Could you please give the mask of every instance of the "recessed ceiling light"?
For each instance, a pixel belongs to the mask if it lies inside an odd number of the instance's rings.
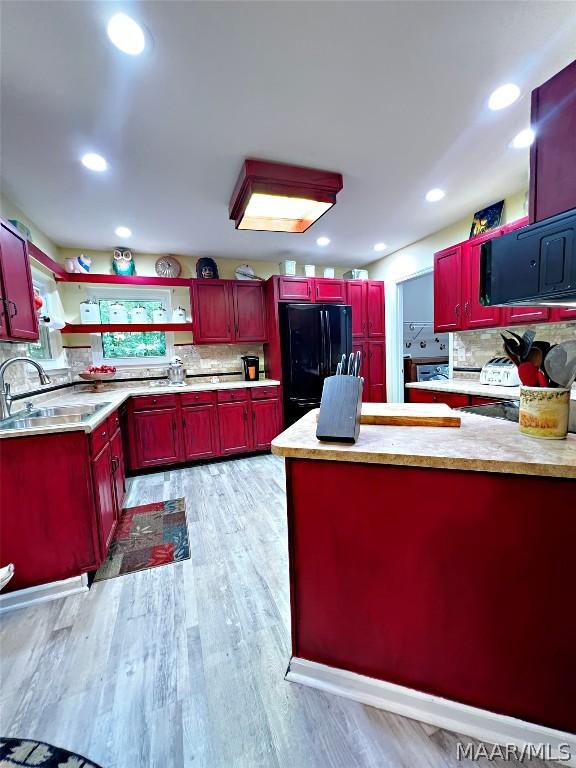
[[[384,251],[387,247],[386,243],[381,242],[374,244],[373,249],[374,251],[379,252]]]
[[[330,244],[330,240],[329,238],[325,236],[320,236],[322,237],[317,238],[316,242],[318,246],[324,247]]]
[[[530,127],[521,131],[516,135],[512,141],[511,146],[517,149],[526,148],[530,146],[533,142],[535,137],[535,133]]]
[[[128,238],[132,235],[132,231],[127,227],[123,226],[118,226],[115,230],[116,237],[117,236],[121,238]]]
[[[439,201],[445,197],[445,193],[442,189],[436,188],[432,188],[426,195],[426,200],[429,202],[435,202]]]
[[[488,105],[490,109],[496,111],[508,107],[518,99],[520,95],[520,90],[518,86],[512,83],[508,83],[501,86],[494,91],[492,93],[489,98]]]
[[[110,18],[107,27],[107,33],[112,43],[123,52],[130,55],[137,55],[141,54],[145,47],[146,43],[144,32],[140,25],[130,17],[123,13],[117,13]]]
[[[107,162],[104,157],[96,153],[87,153],[82,156],[81,161],[84,166],[90,170],[97,172],[104,172],[107,168]]]

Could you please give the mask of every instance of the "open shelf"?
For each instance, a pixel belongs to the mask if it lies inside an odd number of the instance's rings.
[[[133,324],[116,324],[108,323],[106,324],[66,324],[62,331],[63,334],[70,333],[84,333],[125,332],[156,332],[161,331],[192,332],[192,323],[161,323]]]
[[[124,276],[109,274],[90,274],[65,273],[55,275],[57,282],[62,282],[123,285],[132,286],[156,286],[160,285],[165,286],[190,286],[191,280],[187,278],[168,278],[149,276]]]

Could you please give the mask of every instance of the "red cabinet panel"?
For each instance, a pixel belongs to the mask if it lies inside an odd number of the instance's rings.
[[[136,458],[138,467],[144,467],[175,463],[180,460],[181,453],[180,446],[180,435],[177,422],[178,411],[176,407],[146,411],[135,411],[132,415]]]
[[[352,310],[352,338],[361,338],[367,336],[367,300],[366,281],[360,280],[351,280],[347,282],[347,286],[346,303],[350,305]]]
[[[304,278],[281,276],[278,281],[279,285],[279,300],[284,301],[290,301],[307,302],[312,300],[312,287],[311,280]]]
[[[502,309],[502,325],[540,323],[547,322],[551,311],[546,307],[532,307],[516,306],[514,307],[506,307]]]
[[[221,403],[247,400],[248,396],[248,388],[232,388],[234,389],[220,390],[217,393],[217,399],[219,403]]]
[[[123,451],[122,436],[120,430],[117,429],[110,440],[110,444],[115,500],[116,513],[118,520],[121,515],[125,493],[125,467]]]
[[[462,272],[463,288],[462,292],[463,310],[463,327],[469,329],[499,326],[501,321],[501,308],[496,306],[484,306],[479,303],[480,283],[480,264],[481,246],[485,242],[501,235],[502,231],[498,230],[475,238],[462,246]]]
[[[384,282],[369,280],[367,283],[367,308],[368,334],[369,338],[385,338],[385,333],[384,306],[385,302],[384,291]]]
[[[468,406],[470,399],[468,395],[457,393],[449,393],[445,392],[419,389],[412,388],[408,388],[410,402],[423,403],[445,403],[454,408]]]
[[[215,403],[216,401],[216,392],[212,391],[201,391],[197,392],[183,393],[180,397],[182,406],[193,405],[197,405]]]
[[[550,310],[550,321],[555,322],[561,321],[576,320],[576,308],[564,307],[566,308],[558,308]]]
[[[434,257],[434,327],[436,332],[459,330],[462,326],[462,313],[461,309],[462,295],[461,246],[458,245],[436,253]]]
[[[251,396],[252,400],[265,399],[277,399],[279,396],[279,387],[275,386],[263,386],[259,387],[255,387],[251,389]]]
[[[138,396],[131,398],[131,405],[134,410],[150,410],[160,408],[176,407],[177,403],[177,394],[156,394],[158,395]]]
[[[100,541],[100,557],[104,559],[116,526],[117,518],[114,491],[114,484],[110,445],[106,444],[100,453],[92,462],[92,469],[93,487]]]
[[[184,460],[190,460],[218,456],[218,435],[216,405],[212,404],[205,404],[191,407],[183,407],[182,412],[182,418],[184,453]]]
[[[314,297],[316,302],[321,303],[345,303],[346,299],[346,289],[344,280],[328,278],[317,278],[313,280],[314,290]]]
[[[33,303],[33,291],[26,239],[8,224],[3,221],[0,224],[0,338],[6,338],[29,341],[38,339],[38,329],[37,318]]]
[[[575,149],[576,123],[576,60],[532,92],[531,124],[537,134],[530,153],[530,222],[536,222],[576,207],[576,153]]]
[[[249,416],[249,404],[247,400],[242,402],[234,402],[220,403],[218,407],[219,432],[221,453],[225,455],[244,452],[250,450],[251,438]]]
[[[195,343],[219,343],[232,342],[234,338],[232,323],[232,317],[233,311],[230,305],[230,296],[227,282],[218,280],[197,280],[192,281],[192,306],[193,334]]]
[[[230,286],[233,292],[234,324],[235,342],[259,342],[266,341],[267,335],[265,304],[263,285],[259,283],[237,281],[234,285]]]
[[[108,441],[110,436],[107,420],[105,420],[91,432],[89,436],[89,441],[91,454],[94,458],[101,450]]]
[[[368,370],[368,398],[365,398],[367,402],[386,402],[386,347],[384,342],[376,342],[370,341],[366,343],[367,349],[367,360],[364,365],[364,371]]]
[[[253,448],[256,450],[264,450],[268,449],[273,438],[276,437],[280,430],[279,425],[279,401],[276,399],[258,400],[252,402],[253,440]]]

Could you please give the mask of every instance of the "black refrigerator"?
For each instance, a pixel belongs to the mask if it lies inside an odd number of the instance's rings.
[[[321,398],[324,378],[335,374],[336,366],[344,353],[347,357],[352,352],[351,307],[347,305],[321,304],[299,304],[287,303],[279,305],[284,401],[284,411],[285,425],[289,426],[310,410],[319,407]]]

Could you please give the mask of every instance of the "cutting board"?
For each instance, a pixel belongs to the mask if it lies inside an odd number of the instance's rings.
[[[361,413],[361,424],[369,424],[399,426],[461,427],[461,418],[448,404],[407,403],[363,403]]]

